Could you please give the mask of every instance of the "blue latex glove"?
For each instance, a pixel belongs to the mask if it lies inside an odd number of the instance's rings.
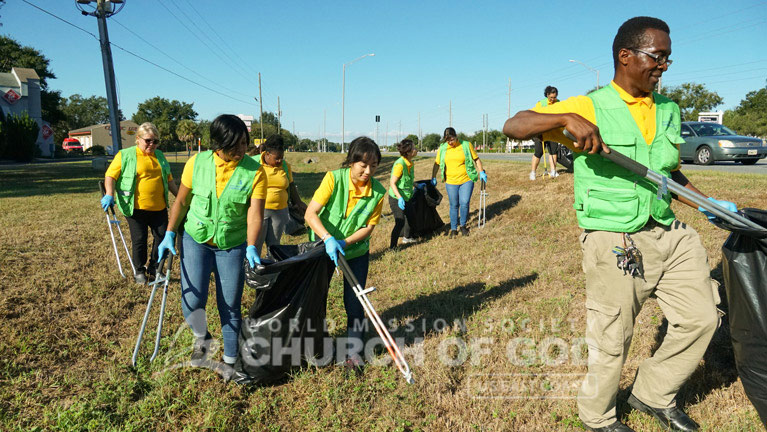
[[[165,235],[162,241],[158,247],[158,258],[160,261],[163,257],[166,250],[170,250],[173,255],[177,255],[177,253],[174,246],[175,242],[176,233],[171,231],[166,231]]]
[[[485,182],[486,184],[487,182],[487,175],[485,171],[481,171],[479,174],[479,176],[480,180]]]
[[[416,183],[415,188],[418,189],[424,190],[426,188],[426,184],[424,183]]]
[[[723,207],[732,212],[737,212],[737,207],[734,203],[727,201],[714,199],[713,197],[709,197],[708,200]],[[698,210],[705,214],[707,218],[711,221],[717,218],[716,216],[708,211],[702,208],[704,207],[699,207]]]
[[[400,197],[399,199],[398,197],[398,206],[401,210],[405,210],[405,202],[404,198]]]
[[[434,186],[436,186],[437,182],[437,179],[436,178],[432,178],[431,180],[431,184]]]
[[[104,195],[100,201],[102,209],[106,212],[107,212],[110,206],[114,205],[115,200],[113,196],[111,195]]]
[[[337,253],[341,253],[342,255],[346,255],[343,249],[347,243],[343,240],[337,241],[332,235],[324,241],[325,245],[326,253],[334,263],[334,264],[338,265],[337,260]]]
[[[249,245],[246,249],[246,258],[252,268],[255,268],[257,264],[260,265],[261,263],[260,258],[256,249],[255,245]]]

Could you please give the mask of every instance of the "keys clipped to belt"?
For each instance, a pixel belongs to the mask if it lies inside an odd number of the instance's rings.
[[[644,280],[643,270],[642,255],[629,234],[623,232],[623,247],[619,246],[615,246],[612,251],[617,256],[617,266],[624,271],[624,275],[627,274],[633,277],[638,276]]]

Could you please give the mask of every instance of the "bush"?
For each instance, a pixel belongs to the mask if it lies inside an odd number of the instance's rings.
[[[26,112],[21,115],[11,115],[2,120],[2,135],[0,147],[0,157],[8,158],[23,162],[28,162],[33,160],[40,152],[36,144],[37,139],[39,132],[39,127],[35,121],[30,118]]]
[[[102,156],[106,155],[106,149],[102,146],[98,145],[94,145],[86,150],[85,149],[85,154],[90,154],[96,156]]]

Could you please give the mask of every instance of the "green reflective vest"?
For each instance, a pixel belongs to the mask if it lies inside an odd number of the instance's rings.
[[[247,213],[253,191],[253,183],[260,164],[248,155],[244,156],[235,169],[222,192],[220,197],[217,197],[216,184],[216,168],[212,151],[208,150],[197,155],[194,163],[192,183],[192,198],[184,227],[187,233],[198,243],[202,244],[212,240],[219,249],[226,250],[240,245],[247,240]]]
[[[414,175],[414,165],[412,161],[409,169],[404,158],[400,157],[394,164],[395,167],[399,163],[402,167],[402,175],[396,183],[397,188],[405,201],[409,201],[413,195]],[[390,187],[389,194],[391,197],[396,199],[397,197],[392,189]]]
[[[469,176],[470,180],[476,182],[478,179],[478,175],[471,153],[469,141],[461,141],[461,145],[465,156],[465,166],[468,177]],[[443,182],[446,180],[445,155],[448,146],[448,142],[442,142],[439,149],[440,167],[441,175]]]
[[[574,183],[575,207],[579,226],[584,229],[631,233],[641,229],[651,217],[662,225],[670,225],[676,217],[670,207],[671,196],[669,192],[657,197],[658,187],[649,181],[634,174],[597,154],[592,155],[582,152],[574,154]],[[617,151],[667,177],[678,166],[679,156],[677,145],[683,142],[680,133],[680,117],[678,105],[662,95],[653,92],[656,109],[656,134],[651,145],[647,145],[626,104],[612,86],[607,86],[588,95],[593,101],[597,124],[604,142],[610,146],[612,151]]]
[[[133,146],[120,151],[121,159],[121,171],[120,176],[116,182],[116,189],[115,193],[117,206],[126,217],[132,216],[135,202],[135,193],[137,174],[137,147]],[[164,195],[166,206],[169,204],[168,195],[168,177],[171,171],[168,162],[160,150],[155,150],[155,154],[161,169],[161,173],[164,190]]]
[[[366,226],[368,220],[378,204],[386,193],[386,188],[377,180],[371,177],[371,196],[361,197],[347,217],[346,215],[350,186],[350,179],[349,168],[343,168],[332,172],[334,181],[333,192],[327,203],[319,213],[319,217],[323,225],[333,237],[339,240],[345,239],[358,230]],[[348,246],[344,249],[347,260],[361,256],[369,251],[369,237],[363,240]],[[310,240],[314,241],[316,237],[314,232],[310,230]]]

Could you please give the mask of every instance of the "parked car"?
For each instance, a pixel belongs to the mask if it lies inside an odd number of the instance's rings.
[[[680,146],[680,156],[683,162],[691,161],[700,165],[708,165],[717,161],[735,161],[747,165],[753,165],[760,159],[767,156],[767,143],[759,138],[738,135],[736,132],[718,123],[689,121],[681,123],[681,135],[686,142]]]
[[[82,152],[83,148],[81,144],[77,139],[73,138],[66,138],[63,140],[62,147],[66,152]]]

